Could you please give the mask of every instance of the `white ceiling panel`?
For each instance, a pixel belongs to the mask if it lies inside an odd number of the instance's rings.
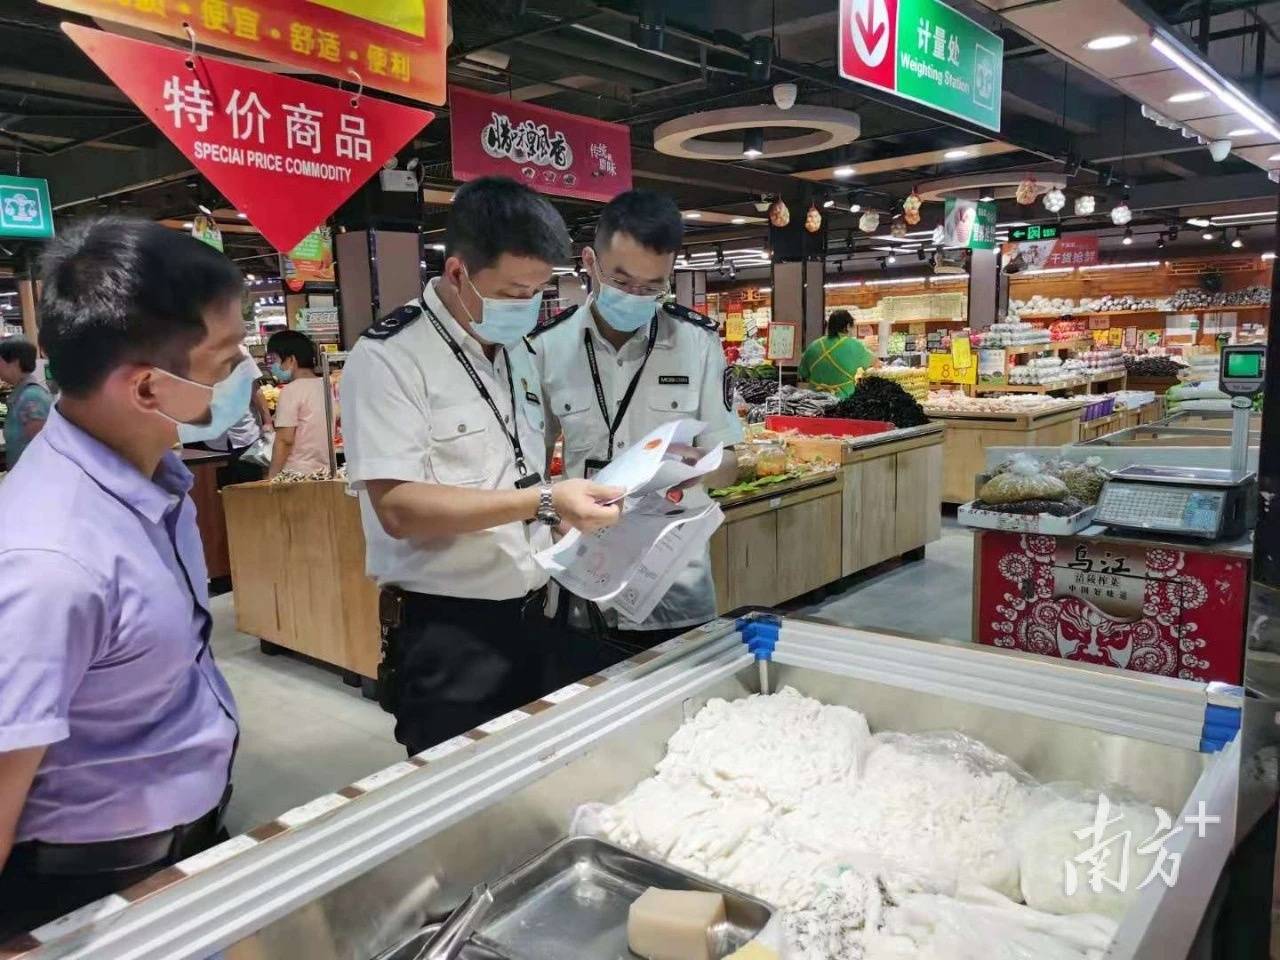
[[[1096,75],[1106,79],[1168,69],[1168,61],[1146,43],[1151,28],[1143,19],[1115,0],[1058,0],[1056,2],[1024,7],[1004,14],[1010,22]],[[1136,38],[1134,43],[1109,51],[1090,51],[1084,46],[1088,41],[1104,35],[1127,35]]]
[[[1247,147],[1232,151],[1237,155],[1248,161],[1266,169],[1274,168],[1280,165],[1280,159],[1271,159],[1275,157],[1280,157],[1280,145],[1272,144],[1263,146]]]
[[[1113,83],[1136,99],[1147,104],[1165,117],[1182,122],[1188,122],[1206,118],[1235,116],[1228,108],[1206,91],[1195,81],[1178,69],[1168,69],[1157,73],[1150,73],[1115,79]],[[1201,99],[1189,102],[1170,102],[1169,97],[1184,93],[1206,93]]]

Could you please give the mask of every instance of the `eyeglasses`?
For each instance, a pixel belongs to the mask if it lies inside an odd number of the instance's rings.
[[[670,291],[670,282],[665,280],[660,283],[639,283],[630,279],[624,279],[601,272],[602,279],[609,285],[636,296],[651,297],[655,299],[666,296]]]

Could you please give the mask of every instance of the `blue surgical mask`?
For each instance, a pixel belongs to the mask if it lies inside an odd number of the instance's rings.
[[[606,323],[617,331],[630,333],[640,329],[653,318],[658,300],[653,295],[648,296],[632,294],[600,281],[596,298],[596,305]]]
[[[467,310],[475,333],[489,343],[505,346],[515,345],[535,329],[543,297],[540,292],[527,299],[505,299],[484,297],[468,276],[467,281],[484,305],[479,321]]]
[[[185,444],[211,440],[220,437],[248,411],[254,382],[259,376],[256,365],[247,357],[224,379],[212,385],[204,384],[181,377],[161,368],[155,368],[161,373],[173,379],[200,387],[210,392],[209,421],[205,423],[190,423],[177,420],[162,411],[157,411],[164,417],[177,425],[179,441]]]
[[[282,383],[287,383],[293,379],[293,373],[285,368],[278,362],[273,362],[269,364],[269,371],[274,379]]]

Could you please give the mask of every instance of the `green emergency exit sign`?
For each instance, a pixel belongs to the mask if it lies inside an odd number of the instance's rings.
[[[0,175],[0,237],[32,239],[50,239],[54,234],[52,208],[46,179]]]
[[[1031,225],[1011,228],[1009,232],[1010,240],[1016,242],[1025,242],[1056,239],[1060,236],[1060,227],[1056,225]]]

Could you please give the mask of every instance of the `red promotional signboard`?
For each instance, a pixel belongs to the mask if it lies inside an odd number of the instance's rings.
[[[351,82],[356,75],[365,86],[436,104],[444,103],[447,18],[446,0],[199,0],[41,0],[53,6],[187,40],[188,25],[200,43]]]
[[[1003,251],[1007,260],[1017,255],[1021,256],[1025,267],[1032,269],[1046,269],[1097,265],[1099,257],[1099,240],[1097,236],[1068,235],[1046,240],[1024,241],[1004,244]]]
[[[895,61],[898,0],[843,0],[840,4],[840,68],[842,76],[892,92],[896,90]]]
[[[66,32],[226,197],[278,250],[289,250],[350,197],[390,157],[433,118],[430,112],[365,97],[354,100],[350,93],[205,57],[197,57],[190,68],[184,52],[64,23]]]
[[[453,177],[464,181],[488,175],[503,175],[518,179],[545,193],[581,199],[606,202],[632,187],[630,128],[507,99],[485,95],[454,86],[450,90]]]
[[[975,605],[975,640],[980,643],[1063,659],[1193,680],[1241,683],[1249,576],[1248,559],[1207,552],[1106,538],[1064,537],[981,531],[979,554],[980,577]]]

